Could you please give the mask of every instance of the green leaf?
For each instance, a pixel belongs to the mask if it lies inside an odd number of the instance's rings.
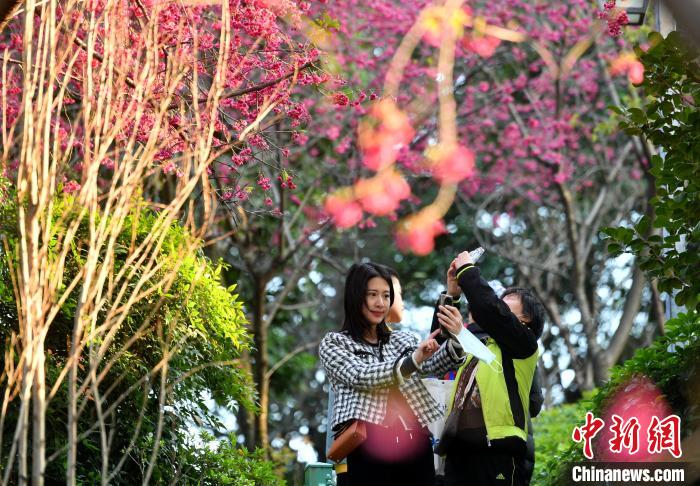
[[[648,41],[651,46],[652,47],[656,46],[664,40],[662,35],[658,32],[654,31],[648,34]]]
[[[647,118],[645,112],[638,108],[629,108],[627,112],[629,118],[634,124],[638,125],[642,125],[646,122]]]
[[[622,248],[620,244],[616,243],[612,243],[608,244],[608,251],[611,255],[615,256],[619,255],[622,251]]]
[[[635,227],[636,230],[639,234],[644,235],[649,231],[650,223],[650,221],[647,215],[643,215],[637,223]]]

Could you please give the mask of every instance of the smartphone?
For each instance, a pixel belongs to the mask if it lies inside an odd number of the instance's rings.
[[[439,305],[447,305],[452,306],[453,304],[453,300],[451,296],[447,294],[441,294],[439,298]]]
[[[441,294],[439,298],[439,305],[448,306],[446,305],[452,306],[453,304],[453,300],[451,296],[447,294]],[[450,337],[450,335],[448,331],[441,325],[440,324],[441,330],[440,335],[441,337],[446,339]]]
[[[479,247],[474,250],[470,252],[469,253],[470,256],[473,262],[476,263],[484,253],[485,252],[484,248],[480,247]]]

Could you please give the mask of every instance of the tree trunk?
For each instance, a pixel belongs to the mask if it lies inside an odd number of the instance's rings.
[[[33,395],[32,400],[33,410],[32,429],[33,433],[32,454],[32,484],[35,486],[43,486],[44,482],[46,437],[45,430],[46,394],[45,371],[45,360],[43,340],[39,337],[39,343],[35,351],[35,355],[36,369],[33,382]]]
[[[588,384],[587,390],[589,390],[596,386],[602,385],[609,377],[610,367],[615,363],[609,359],[608,350],[605,350],[598,348],[597,352],[591,356],[592,374],[592,380]]]
[[[244,444],[250,450],[254,450],[256,443],[256,437],[254,423],[255,419],[253,413],[241,406],[237,415],[237,423],[240,431],[243,435],[245,439]],[[252,359],[251,359],[249,351],[246,350],[241,356],[241,364],[245,367],[245,371],[251,376],[254,375],[251,364]]]
[[[623,352],[628,340],[634,321],[640,310],[643,293],[644,288],[646,284],[646,279],[644,274],[635,262],[632,277],[632,285],[626,296],[623,313],[621,317],[618,327],[613,336],[607,349],[607,353],[608,366],[612,366],[616,364]]]
[[[589,361],[592,361],[592,367],[588,367],[584,384],[584,390],[591,390],[598,382],[598,377],[607,373],[604,369],[606,360],[603,351],[597,341],[597,332],[596,317],[593,312],[594,310],[588,297],[586,285],[586,257],[581,250],[580,234],[576,225],[576,216],[577,212],[574,206],[574,199],[570,190],[559,182],[557,187],[565,213],[567,241],[572,258],[572,268],[573,272],[572,289],[577,306],[581,315],[581,319],[587,343]]]
[[[592,390],[595,386],[594,359],[587,359],[585,363],[584,382],[584,386],[583,390]]]
[[[268,331],[265,320],[265,303],[267,280],[263,278],[256,278],[255,283],[253,311],[253,320],[255,347],[254,355],[255,359],[254,377],[258,388],[259,412],[255,418],[255,445],[262,448],[267,452],[269,447],[268,426],[269,396],[269,380],[266,375],[269,367],[268,352]]]
[[[18,484],[22,485],[27,483],[29,479],[28,469],[29,433],[30,424],[29,415],[31,401],[32,407],[31,427],[33,432],[32,453],[32,476],[34,484],[43,485],[43,480],[45,433],[45,388],[43,342],[44,315],[42,307],[43,293],[40,278],[42,274],[42,263],[39,258],[41,243],[41,230],[40,225],[42,200],[32,191],[35,187],[29,184],[30,195],[26,210],[19,210],[20,243],[21,289],[20,310],[22,317],[21,324],[23,328],[23,343],[25,358],[23,369],[21,402],[24,408],[20,418],[21,428],[19,442]],[[40,177],[35,167],[30,166],[28,171],[32,176]]]
[[[590,312],[589,304],[585,292],[585,287],[582,281],[577,278],[575,284],[574,293],[579,311],[581,315],[581,320],[584,330],[584,334],[586,338],[588,353],[588,361],[591,366],[587,368],[587,372],[584,384],[584,390],[590,390],[600,383],[599,379],[606,375],[607,360],[605,358],[605,352],[597,342],[597,328],[594,316]]]
[[[77,446],[78,439],[77,424],[78,418],[77,414],[78,390],[78,364],[80,353],[79,351],[81,338],[83,332],[82,320],[84,303],[82,295],[75,312],[74,323],[69,356],[68,389],[69,393],[68,406],[68,421],[67,425],[68,433],[68,438],[66,477],[66,484],[70,486],[75,486],[76,482]],[[86,292],[84,288],[82,294]],[[88,280],[90,275],[88,272]]]
[[[563,325],[558,305],[554,296],[551,294],[544,298],[540,297],[540,301],[543,302],[546,311],[553,325],[559,329],[561,337],[565,345],[571,361],[571,367],[577,369],[581,360],[571,341],[571,336],[568,327]],[[575,382],[580,389],[585,389],[585,376],[579,373],[576,373],[574,379]]]
[[[29,410],[31,389],[25,391],[25,386],[22,385],[23,390],[21,396],[21,411],[19,419],[20,423],[20,430],[18,454],[18,480],[17,484],[20,486],[27,484],[28,473],[27,468],[28,434],[29,436]],[[25,363],[23,376],[25,380],[30,379],[29,365]],[[32,353],[27,353],[28,360]]]

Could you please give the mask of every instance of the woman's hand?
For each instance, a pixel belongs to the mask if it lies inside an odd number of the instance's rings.
[[[437,315],[439,323],[448,331],[455,336],[459,334],[463,327],[463,320],[461,314],[457,308],[452,306],[439,306],[439,311]]]
[[[414,352],[413,357],[416,363],[420,365],[423,362],[432,356],[439,349],[439,345],[435,339],[435,338],[440,331],[440,329],[436,329],[427,339],[420,343]]]

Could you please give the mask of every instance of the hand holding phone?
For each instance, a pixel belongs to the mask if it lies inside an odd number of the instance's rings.
[[[443,336],[454,339],[462,330],[464,325],[464,322],[461,314],[457,308],[451,305],[452,299],[447,296],[444,299],[445,305],[439,308],[439,311],[437,315],[438,321],[440,325],[441,333]]]
[[[440,295],[438,306],[453,306],[453,300],[451,296],[444,293]],[[448,330],[440,323],[440,336],[446,339],[450,337]],[[440,321],[440,311],[438,308],[438,321]]]
[[[471,252],[464,251],[459,254],[455,260],[455,263],[458,269],[459,268],[467,264],[474,264],[484,253],[484,249],[481,247],[479,247]]]

